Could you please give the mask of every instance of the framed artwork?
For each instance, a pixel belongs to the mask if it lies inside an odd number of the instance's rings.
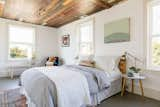
[[[119,20],[111,22],[112,23],[108,23],[104,25],[104,43],[112,43],[121,42],[125,42],[130,41],[130,18],[126,18]]]
[[[62,38],[62,47],[69,47],[70,45],[70,35],[63,35]]]

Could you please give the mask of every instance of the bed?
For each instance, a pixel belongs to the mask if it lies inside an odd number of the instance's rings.
[[[78,96],[85,95],[85,99],[86,100],[88,94],[86,94],[89,89],[89,98],[91,99],[88,99],[86,105],[82,105],[84,106],[89,105],[95,105],[99,104],[104,100],[120,92],[121,88],[121,75],[116,65],[116,63],[117,57],[97,57],[93,59],[96,61],[96,67],[98,68],[93,68],[80,66],[74,65],[67,65],[60,67],[54,68],[56,67],[49,67],[33,68],[24,72],[21,77],[22,85],[22,89],[23,93],[27,96],[28,102],[28,106],[31,107],[36,107],[37,103],[36,105],[36,100],[31,97],[37,96],[37,98],[40,98],[41,96],[45,96],[46,95],[42,93],[45,89],[44,87],[50,87],[46,94],[48,95],[46,98],[39,100],[38,104],[39,103],[41,103],[44,99],[46,102],[37,106],[38,107],[56,107],[60,104],[55,103],[59,99],[54,96],[59,97],[59,95],[55,91],[59,92],[57,91],[59,90],[54,90],[56,86],[56,83],[53,83],[54,79],[53,80],[53,81],[48,80],[48,78],[54,78],[50,76],[58,73],[60,73],[57,75],[61,75],[63,73],[67,75],[68,72],[74,70],[72,71],[76,71],[81,74],[85,75],[88,86],[88,90],[87,91],[79,88],[81,86],[79,85],[73,87],[78,87],[77,90],[79,89],[79,93],[81,93],[76,95]],[[95,84],[92,80],[94,76],[98,82],[98,88],[96,88]],[[77,76],[75,79],[76,81],[81,80],[79,82],[81,85],[82,79],[81,78],[76,80]],[[36,75],[36,79],[37,77],[38,82],[33,83]],[[68,107],[76,107],[74,104],[74,106],[70,105],[68,105]],[[73,96],[77,93],[72,93],[73,98],[77,98]],[[66,103],[66,106],[62,105],[58,107],[67,107]],[[53,74],[52,71],[55,72],[56,69],[58,72]],[[32,83],[32,88],[27,88],[30,87],[30,83]],[[62,71],[66,70],[67,69],[68,69],[67,73]],[[69,82],[70,87],[72,87],[72,83],[71,82],[71,86]],[[84,79],[83,85],[85,84],[85,80]],[[34,88],[39,88],[35,91]],[[52,93],[53,94],[48,94],[48,92]],[[60,101],[66,100],[62,98],[63,100]],[[55,79],[57,76],[55,75]],[[84,97],[80,97],[80,98],[84,98]],[[42,86],[43,83],[43,87],[40,86]],[[83,94],[84,91],[85,94]],[[77,106],[78,107],[80,107],[81,106]],[[52,70],[55,69],[54,71]],[[40,71],[41,73],[38,72]],[[71,75],[73,74],[68,74]],[[90,78],[92,79],[87,79]]]

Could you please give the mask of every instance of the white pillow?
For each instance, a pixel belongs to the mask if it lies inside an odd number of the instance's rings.
[[[79,65],[83,66],[90,67],[94,68],[94,63],[95,65],[94,61],[83,60],[79,62]]]
[[[93,55],[83,56],[82,55],[78,57],[80,58],[78,59],[79,61],[84,60],[93,61],[94,56]]]
[[[76,61],[76,65],[80,65],[78,64],[82,61],[92,61],[93,63],[94,59],[93,61],[94,56],[92,55],[88,56],[84,56],[80,55],[82,56],[78,56],[78,60]]]
[[[117,61],[118,57],[112,56],[98,56],[94,58],[95,62],[95,67],[103,70],[107,72],[110,72],[117,71],[118,67],[118,65]]]

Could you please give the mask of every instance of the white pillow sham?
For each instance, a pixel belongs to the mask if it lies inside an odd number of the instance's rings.
[[[119,58],[115,56],[97,56],[94,58],[95,64],[95,66],[96,68],[104,70],[105,72],[109,72],[118,71],[119,73],[118,66],[118,62]]]

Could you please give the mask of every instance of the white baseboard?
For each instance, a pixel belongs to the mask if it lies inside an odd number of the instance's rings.
[[[150,98],[157,100],[159,100],[160,102],[160,90],[153,89],[151,88],[143,87],[144,91],[144,96]],[[139,85],[135,84],[134,91],[135,94],[141,95],[141,91]],[[128,91],[129,93],[131,89],[130,88],[126,90]]]

